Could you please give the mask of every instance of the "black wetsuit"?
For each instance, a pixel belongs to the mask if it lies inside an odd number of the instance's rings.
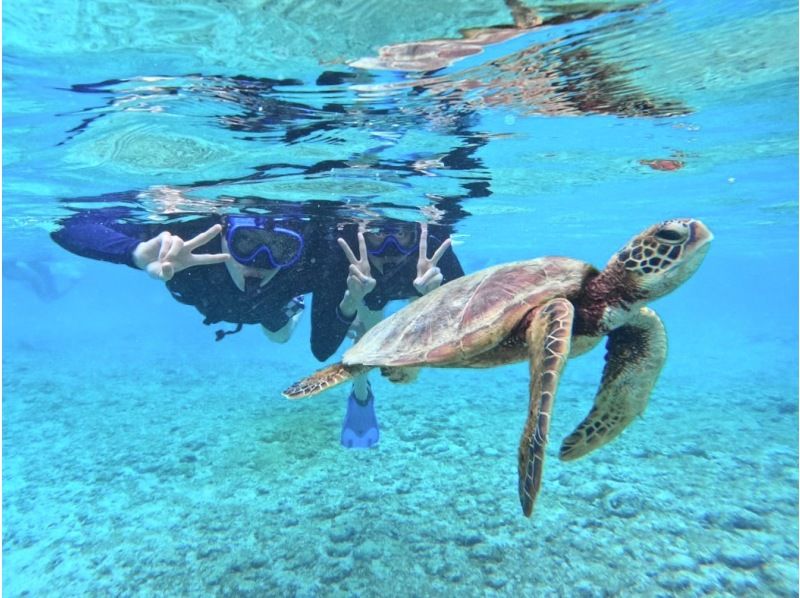
[[[280,330],[291,318],[285,307],[297,296],[312,293],[311,349],[316,358],[323,362],[336,351],[345,337],[353,318],[345,318],[338,308],[345,292],[349,263],[336,240],[340,236],[346,239],[352,248],[357,248],[357,227],[353,224],[338,226],[298,218],[291,221],[282,220],[282,225],[303,234],[305,246],[299,261],[290,268],[280,269],[268,283],[253,293],[244,293],[237,288],[224,264],[192,267],[179,272],[166,284],[172,295],[180,302],[194,306],[205,316],[204,323],[260,324],[270,331]],[[82,256],[136,267],[131,256],[137,245],[167,230],[187,241],[220,221],[216,216],[168,224],[149,224],[124,222],[131,212],[125,208],[103,208],[79,212],[62,221],[62,228],[52,234],[52,238],[65,249]],[[385,270],[383,275],[373,268],[372,276],[377,280],[376,288],[364,298],[366,305],[373,310],[381,309],[391,300],[418,296],[413,286],[418,255],[415,251],[399,265]],[[439,263],[445,282],[464,274],[453,250],[448,250]],[[437,240],[430,239],[429,256],[447,236],[447,231],[431,225],[430,230]],[[221,253],[221,242],[218,236],[193,253]]]

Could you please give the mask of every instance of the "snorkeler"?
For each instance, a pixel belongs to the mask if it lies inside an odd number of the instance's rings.
[[[351,315],[356,340],[381,319],[386,305],[390,300],[417,298],[437,288],[443,283],[463,275],[463,271],[454,253],[450,249],[452,241],[448,238],[443,241],[428,233],[431,225],[407,223],[395,222],[357,232],[357,255],[351,248],[349,243],[343,238],[336,239],[349,262],[346,292],[342,303],[344,316]],[[369,448],[379,441],[379,428],[374,408],[374,395],[365,374],[356,379],[348,399],[347,410],[341,433],[341,445],[350,448]],[[416,372],[406,368],[404,379],[395,381],[411,381]],[[428,258],[429,244],[433,249],[432,257]],[[361,302],[353,297],[362,297]]]
[[[164,282],[174,298],[183,303],[195,306],[203,314],[205,324],[228,322],[238,325],[234,331],[216,331],[217,340],[240,330],[243,324],[259,324],[270,339],[278,343],[288,340],[304,308],[302,296],[309,293],[314,294],[315,312],[325,308],[332,314],[338,302],[325,290],[332,285],[333,272],[324,271],[309,277],[313,264],[309,245],[314,235],[312,225],[305,219],[261,216],[215,216],[161,225],[123,221],[131,214],[127,208],[102,208],[80,212],[62,221],[62,228],[51,235],[65,249],[82,256],[127,265],[139,269]],[[333,317],[323,318],[319,313],[312,329],[312,349],[316,355],[330,356],[346,335],[348,325]]]

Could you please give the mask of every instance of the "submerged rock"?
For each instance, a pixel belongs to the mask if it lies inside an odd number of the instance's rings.
[[[690,555],[676,555],[666,560],[663,566],[663,569],[670,570],[677,570],[692,571],[697,568],[697,563]]]
[[[718,554],[719,560],[730,567],[744,569],[751,569],[759,567],[765,564],[766,560],[761,553],[749,546],[743,545],[738,545],[734,546],[726,546],[721,549]]]
[[[751,511],[744,509],[733,509],[722,514],[721,522],[724,527],[731,530],[735,529],[740,530],[762,530],[766,528],[766,522],[762,517]]]
[[[640,514],[644,505],[640,494],[630,489],[621,489],[607,495],[604,502],[604,510],[606,514],[624,518],[633,518]]]

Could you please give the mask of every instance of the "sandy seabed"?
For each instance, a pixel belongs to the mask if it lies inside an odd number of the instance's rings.
[[[777,370],[758,379],[745,375],[734,387],[720,387],[713,375],[670,368],[662,375],[647,413],[616,441],[582,460],[566,464],[557,460],[558,444],[587,413],[600,371],[569,365],[557,400],[543,488],[532,520],[522,517],[516,494],[516,448],[526,410],[527,369],[524,364],[487,371],[426,370],[414,386],[374,381],[382,436],[378,449],[356,451],[340,448],[338,440],[347,388],[298,403],[281,399],[278,391],[305,371],[296,363],[252,357],[251,362],[136,362],[96,349],[56,355],[22,346],[4,353],[3,406],[3,589],[6,596],[127,595],[248,596],[701,596],[797,596],[797,395],[788,395]]]

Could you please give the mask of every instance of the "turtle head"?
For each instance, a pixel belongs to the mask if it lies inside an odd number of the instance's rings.
[[[666,295],[678,287],[694,273],[701,263],[710,246],[713,236],[710,230],[699,220],[686,218],[668,220],[651,226],[635,237],[615,255],[611,259],[607,268],[624,272],[623,279],[630,282],[635,288],[634,293],[646,301]]]

